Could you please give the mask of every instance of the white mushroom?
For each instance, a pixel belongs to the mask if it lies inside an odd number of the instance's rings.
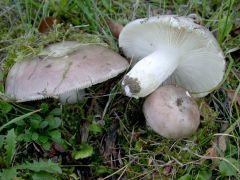
[[[196,96],[201,97],[206,95],[222,82],[225,68],[225,59],[222,51],[213,35],[204,27],[198,24],[195,24],[191,18],[172,15],[162,15],[164,16],[153,17],[142,19],[138,19],[126,25],[121,32],[119,38],[119,46],[127,57],[133,59],[133,68],[126,75],[122,82],[122,85],[126,95],[134,98],[144,97],[150,94],[162,84],[176,84],[185,88]]]
[[[147,122],[152,129],[157,133],[164,137],[169,138],[184,138],[192,135],[197,129],[199,125],[200,121],[200,113],[198,107],[193,98],[189,95],[188,91],[180,87],[177,87],[173,85],[167,85],[159,88],[150,95],[146,99],[143,106],[143,111]]]
[[[122,57],[110,49],[106,47],[98,45],[86,45],[75,42],[64,42],[55,44],[56,48],[52,45],[44,50],[47,56],[41,56],[21,62],[16,63],[11,69],[7,77],[6,84],[6,95],[18,102],[28,101],[41,99],[49,97],[60,98],[60,101],[64,103],[66,102],[71,103],[77,102],[78,99],[82,97],[84,93],[83,89],[107,80],[116,76],[128,68],[128,62]],[[64,53],[61,53],[61,49],[64,49]]]

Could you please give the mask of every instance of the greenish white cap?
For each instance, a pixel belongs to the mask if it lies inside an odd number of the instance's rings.
[[[133,61],[133,67],[126,75],[122,82],[122,85],[126,95],[135,98],[147,96],[155,90],[162,84],[176,84],[185,88],[196,97],[201,97],[206,95],[219,85],[223,78],[225,69],[225,59],[222,51],[213,35],[207,28],[195,23],[191,18],[174,15],[164,15],[160,16],[134,20],[126,25],[121,32],[119,38],[119,45],[125,55]]]

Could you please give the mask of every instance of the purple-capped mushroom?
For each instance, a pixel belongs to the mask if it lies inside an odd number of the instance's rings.
[[[188,91],[181,87],[173,85],[168,85],[164,86],[161,86],[150,95],[146,99],[143,106],[143,111],[148,125],[157,133],[164,137],[169,138],[173,138],[175,139],[188,137],[195,133],[200,123],[200,113],[197,105],[193,98],[190,95]]]
[[[7,77],[6,84],[6,95],[18,102],[22,102],[42,99],[50,97],[59,98],[62,103],[73,103],[78,101],[78,99],[82,97],[84,93],[83,89],[102,82],[114,77],[126,70],[129,65],[125,59],[110,49],[101,45],[87,44],[82,44],[72,41],[65,41],[60,43],[54,44],[44,49],[40,56],[21,62],[16,63],[11,69]]]

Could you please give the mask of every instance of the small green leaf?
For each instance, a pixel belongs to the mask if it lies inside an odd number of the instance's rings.
[[[49,132],[50,137],[54,140],[58,140],[61,139],[61,132],[59,130],[56,130]]]
[[[15,179],[13,178],[17,176],[17,173],[16,168],[11,168],[9,169],[3,169],[1,173],[0,174],[0,179],[5,180],[10,180]]]
[[[6,154],[6,162],[9,167],[11,163],[15,153],[16,143],[17,143],[16,139],[16,135],[15,134],[14,129],[10,129],[12,130],[9,130],[6,136],[6,141],[5,139],[6,145],[5,144]]]
[[[24,137],[24,141],[27,142],[31,142],[32,141],[32,137],[33,131],[29,129],[25,129]]]
[[[47,120],[49,124],[49,130],[59,128],[57,127],[61,126],[62,120],[58,117],[54,117],[47,119]]]
[[[135,148],[138,152],[142,152],[143,148],[143,144],[144,144],[142,140],[141,139],[137,141],[135,145]]]
[[[42,144],[46,143],[48,141],[48,137],[44,135],[40,135],[38,139]]]
[[[212,174],[212,172],[208,171],[200,171],[196,177],[195,180],[211,180]]]
[[[45,113],[48,111],[49,107],[47,103],[41,103],[40,108],[44,114]]]
[[[61,116],[62,112],[63,111],[59,108],[56,108],[52,110],[49,114],[55,116]]]
[[[51,148],[51,143],[49,142],[45,142],[47,143],[42,144],[43,149],[47,151],[49,151]]]
[[[6,114],[12,110],[12,105],[4,101],[0,101],[0,108],[3,113]]]
[[[23,135],[23,140],[26,142],[31,142],[32,138],[31,140],[32,134],[29,130],[25,130],[25,133]]]
[[[188,174],[185,175],[180,177],[178,180],[191,180],[192,178],[192,176]]]
[[[37,141],[39,136],[38,133],[34,132],[33,131],[31,139],[34,141]]]
[[[102,166],[96,165],[95,168],[96,166],[94,174],[99,175],[105,174],[106,173],[110,173],[108,174],[112,173],[112,169],[106,166]]]
[[[223,177],[228,176],[236,176],[237,174],[237,169],[240,169],[240,164],[236,159],[230,158],[226,158],[226,159],[228,162],[222,160],[219,165],[219,169],[221,174]],[[235,168],[233,167],[234,165],[235,167]]]
[[[38,120],[39,122],[42,121],[42,117],[38,114],[33,114],[32,117],[31,115],[29,119],[32,121],[33,120]]]
[[[23,133],[19,134],[17,137],[17,141],[23,141],[24,139],[25,134]]]
[[[81,145],[79,150],[73,152],[73,155],[74,159],[79,160],[77,159],[81,159],[89,157],[93,154],[93,147],[87,144],[83,144]]]
[[[18,126],[22,126],[26,125],[26,124],[24,120],[20,120],[16,122],[17,127]]]
[[[48,121],[45,120],[41,122],[39,128],[43,129],[47,127],[48,125]]]
[[[54,163],[50,160],[46,161],[41,160],[37,161],[32,162],[34,163],[27,162],[23,164],[16,166],[17,169],[26,169],[36,172],[45,171],[43,172],[54,173],[62,173],[62,171],[58,164]]]
[[[101,133],[102,131],[102,130],[101,126],[94,121],[93,121],[91,125],[89,127],[89,131],[93,132],[95,134]]]
[[[34,129],[39,129],[41,121],[40,121],[36,119],[32,119],[30,125],[31,123],[31,127]]]

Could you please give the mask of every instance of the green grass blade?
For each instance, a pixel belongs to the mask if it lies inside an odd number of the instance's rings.
[[[37,111],[30,112],[19,117],[13,119],[7,123],[0,127],[0,132],[5,128],[11,124],[15,123],[21,120],[30,116],[35,113],[40,111],[40,108],[39,110],[35,110]]]

